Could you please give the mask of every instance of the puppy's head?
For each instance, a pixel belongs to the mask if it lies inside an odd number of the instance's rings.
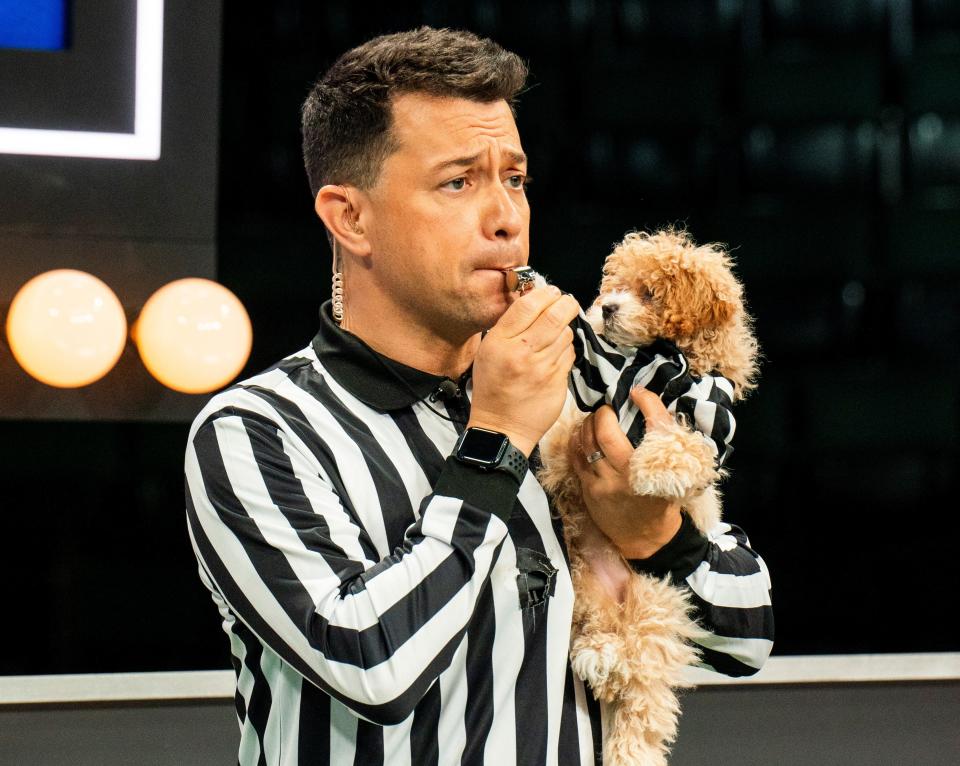
[[[686,232],[668,229],[654,233],[636,232],[628,234],[607,258],[599,295],[586,315],[594,329],[616,345],[645,346],[658,337],[672,341],[686,354],[697,374],[723,370],[731,353],[731,344],[745,346],[745,355],[751,358],[747,372],[736,376],[745,380],[753,375],[756,345],[749,330],[749,318],[744,311],[742,287],[733,274],[731,257],[718,245],[696,245]],[[737,367],[741,365],[743,354],[735,354]]]

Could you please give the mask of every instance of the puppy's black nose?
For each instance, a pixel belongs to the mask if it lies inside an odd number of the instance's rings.
[[[613,303],[603,304],[602,309],[602,315],[604,320],[608,320],[611,316],[615,314],[619,307],[618,304]]]

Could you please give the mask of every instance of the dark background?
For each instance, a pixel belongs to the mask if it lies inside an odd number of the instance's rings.
[[[960,643],[946,627],[956,602],[956,502],[960,294],[960,4],[930,0],[722,0],[423,3],[311,3],[283,0],[269,4],[227,4],[207,38],[222,40],[216,229],[217,274],[247,305],[255,329],[248,374],[305,345],[315,330],[317,306],[329,293],[329,255],[321,226],[315,218],[299,155],[299,106],[316,75],[346,49],[376,34],[427,24],[465,27],[492,37],[530,61],[533,83],[517,110],[524,147],[531,158],[532,264],[586,303],[596,290],[603,258],[628,229],[684,223],[698,240],[722,240],[734,249],[766,357],[759,391],[737,409],[738,431],[725,504],[727,519],[744,527],[773,572],[778,654],[958,650]],[[183,520],[181,464],[188,423],[127,419],[67,422],[24,413],[1,424],[5,509],[0,593],[7,617],[0,673],[35,673],[228,667],[227,644],[196,571]],[[197,115],[216,108],[215,100],[192,104]]]
[[[149,296],[162,285],[184,276],[216,277],[218,99],[221,57],[221,15],[219,3],[166,0],[164,29],[161,157],[156,161],[0,154],[0,317],[4,317],[16,291],[33,276],[58,267],[90,271],[117,292],[130,325]],[[136,0],[74,0],[70,4],[69,48],[59,52],[0,49],[0,127],[132,133],[134,123]],[[201,405],[199,398],[175,393],[154,382],[140,363],[135,349],[130,344],[114,370],[99,382],[78,390],[55,389],[34,381],[15,362],[2,335],[0,342],[0,418],[96,421],[148,421],[189,420]]]

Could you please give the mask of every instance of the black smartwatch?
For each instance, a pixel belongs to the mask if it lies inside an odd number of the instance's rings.
[[[459,438],[454,449],[454,456],[460,461],[487,471],[497,470],[506,472],[517,480],[521,485],[528,470],[528,460],[518,449],[511,444],[508,437],[502,433],[481,428],[472,427],[466,429]]]

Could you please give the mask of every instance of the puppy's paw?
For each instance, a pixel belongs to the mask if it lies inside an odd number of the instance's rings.
[[[706,534],[720,522],[722,514],[721,494],[714,485],[709,485],[703,492],[694,494],[684,499],[683,508],[689,516],[698,530]]]
[[[702,434],[688,429],[678,423],[671,423],[650,428],[632,455],[630,463],[630,479],[632,488],[637,494],[664,498],[683,499],[693,492],[699,491],[720,477],[714,463],[715,457],[714,447]]]
[[[599,694],[613,693],[613,689],[607,687],[620,685],[613,682],[623,664],[622,645],[615,637],[600,635],[581,636],[571,649],[571,667],[578,677],[589,683],[595,692]]]

